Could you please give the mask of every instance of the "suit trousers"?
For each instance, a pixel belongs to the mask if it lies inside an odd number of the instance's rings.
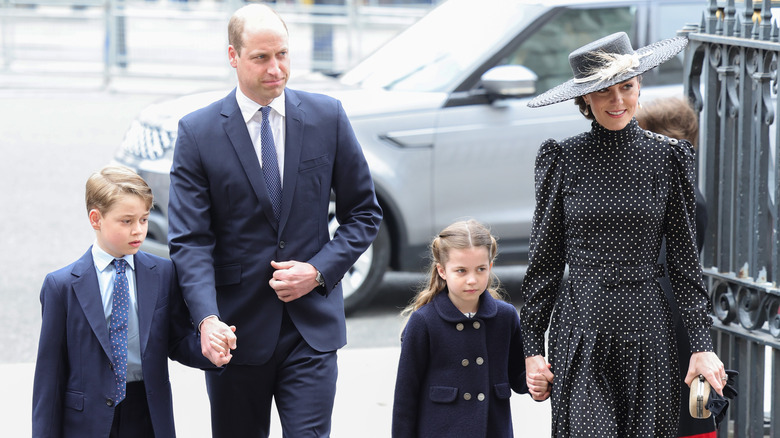
[[[154,438],[155,436],[152,425],[146,395],[144,382],[127,382],[126,398],[115,407],[114,412],[114,417],[110,433],[108,438]]]
[[[268,437],[270,432],[271,402],[275,402],[285,438],[329,437],[338,370],[337,369],[337,351],[319,352],[309,346],[292,323],[285,307],[280,334],[273,355],[267,363],[260,365],[238,365],[228,364],[221,373],[206,373],[206,381],[211,407],[212,434],[214,438],[243,438]]]

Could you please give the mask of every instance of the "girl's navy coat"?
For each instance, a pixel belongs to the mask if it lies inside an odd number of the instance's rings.
[[[395,391],[392,431],[393,438],[410,437],[513,437],[509,398],[512,390],[519,393],[527,393],[521,327],[516,309],[508,303],[496,300],[487,292],[482,294],[477,314],[469,319],[455,307],[445,290],[434,297],[432,302],[413,312],[402,335],[402,346]]]

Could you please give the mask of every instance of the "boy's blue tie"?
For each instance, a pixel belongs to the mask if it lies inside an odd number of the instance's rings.
[[[274,216],[277,221],[279,220],[281,207],[282,195],[282,191],[278,160],[273,137],[268,117],[271,109],[268,105],[260,108],[262,117],[261,124],[261,150],[262,168],[265,180],[273,208]]]
[[[110,319],[110,327],[109,332],[113,359],[113,363],[116,385],[115,397],[114,398],[117,404],[125,399],[126,393],[127,361],[127,349],[128,315],[130,305],[129,288],[128,282],[126,274],[127,262],[123,259],[116,259],[112,262],[116,270],[114,285],[112,311]]]

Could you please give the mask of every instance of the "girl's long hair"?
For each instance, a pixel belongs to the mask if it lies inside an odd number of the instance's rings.
[[[497,256],[498,251],[496,238],[492,236],[488,228],[473,219],[454,223],[443,230],[435,237],[431,243],[430,263],[428,271],[428,280],[406,308],[402,312],[402,316],[407,316],[433,300],[436,295],[446,288],[446,281],[439,276],[437,268],[438,264],[444,265],[448,262],[450,250],[455,249],[466,249],[480,247],[485,247],[488,251],[489,259],[491,266]],[[490,279],[487,290],[495,299],[503,299],[503,293],[498,279],[491,269]]]

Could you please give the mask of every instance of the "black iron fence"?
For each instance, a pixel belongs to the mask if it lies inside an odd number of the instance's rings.
[[[779,32],[771,1],[743,2],[709,0],[700,25],[694,25],[684,30],[691,42],[686,50],[685,91],[700,114],[701,127],[699,177],[707,201],[709,222],[703,255],[703,265],[712,301],[715,320],[713,334],[718,352],[726,367],[739,370],[739,398],[732,403],[727,427],[721,427],[719,437],[780,437],[780,256],[780,166],[776,117],[780,110],[777,98],[777,65],[780,53]]]

